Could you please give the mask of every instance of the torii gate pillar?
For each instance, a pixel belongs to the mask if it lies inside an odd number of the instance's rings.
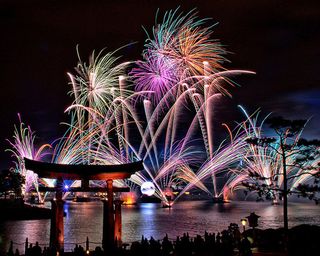
[[[114,213],[113,192],[113,181],[114,180],[111,179],[107,180],[107,200],[103,201],[103,225],[102,246],[105,252],[108,250],[113,251],[115,247],[114,234]]]
[[[115,221],[114,234],[114,239],[116,243],[117,247],[120,247],[122,243],[122,223],[121,210],[121,206],[123,202],[122,200],[116,200],[114,201],[115,209],[115,214],[114,212],[115,218],[114,216]]]
[[[58,252],[63,253],[64,251],[64,225],[63,221],[64,211],[64,202],[62,198],[63,193],[62,186],[63,188],[63,183],[62,179],[58,179],[57,182],[57,187],[56,196],[55,200],[51,200],[52,208],[51,226],[50,231],[50,246],[51,248],[55,248]]]

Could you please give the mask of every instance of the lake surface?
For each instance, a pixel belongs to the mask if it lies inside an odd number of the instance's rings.
[[[253,212],[261,216],[259,219],[259,228],[276,228],[282,226],[282,205],[272,206],[270,202],[249,202],[243,201],[233,202],[226,204],[214,204],[208,201],[183,201],[175,204],[172,209],[166,208],[161,208],[160,204],[145,203],[134,206],[122,206],[123,242],[130,242],[140,240],[142,235],[149,238],[152,236],[157,239],[162,239],[167,232],[170,239],[187,232],[192,236],[198,234],[203,235],[205,231],[212,232],[218,232],[228,227],[230,223],[236,223],[241,227],[240,220]],[[88,235],[90,242],[97,243],[91,245],[92,248],[101,244],[102,236],[102,203],[98,201],[96,202],[67,202],[65,205],[66,216],[64,220],[65,228],[65,247],[66,251],[71,251],[77,243],[84,245]],[[31,243],[39,242],[43,246],[48,246],[49,240],[50,220],[25,220],[23,221],[7,221],[0,224],[0,255],[8,247],[11,239],[15,243],[14,248],[19,248],[20,252],[24,252],[24,243],[27,237]],[[289,227],[301,224],[313,224],[320,225],[320,206],[315,205],[311,202],[306,203],[289,203]]]

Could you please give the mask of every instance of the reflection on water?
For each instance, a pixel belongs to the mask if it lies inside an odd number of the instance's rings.
[[[274,228],[282,226],[282,205],[271,206],[269,202],[235,202],[223,204],[214,204],[208,201],[186,201],[175,204],[173,208],[161,208],[160,204],[142,204],[134,206],[122,206],[123,238],[124,242],[140,241],[142,234],[149,238],[152,236],[157,239],[161,239],[167,233],[170,238],[174,238],[188,231],[190,235],[203,234],[205,230],[212,232],[220,231],[227,227],[230,223],[237,223],[240,227],[240,220],[253,212],[261,216],[259,219],[259,227],[264,228]],[[103,207],[101,202],[89,202],[83,203],[67,202],[65,205],[66,216],[64,220],[65,228],[65,247],[67,251],[73,249],[75,243],[85,243],[87,235],[91,242],[101,243],[102,237],[102,211]],[[8,245],[11,239],[17,243],[23,243],[27,236],[32,244],[36,241],[43,245],[48,245],[49,237],[50,220],[31,220],[27,221],[8,221],[0,225],[0,254]],[[289,225],[292,226],[304,223],[311,224],[320,224],[319,207],[311,203],[291,203],[289,206]],[[23,252],[23,244],[21,244],[18,249]]]

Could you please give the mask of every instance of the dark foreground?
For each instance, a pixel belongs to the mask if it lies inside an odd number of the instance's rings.
[[[171,255],[182,256],[196,255],[203,256],[248,256],[252,255],[261,256],[273,255],[283,256],[281,255],[299,256],[303,255],[307,256],[318,255],[320,247],[319,239],[320,235],[320,227],[312,225],[302,225],[291,228],[288,233],[288,238],[287,240],[283,229],[268,229],[264,230],[256,229],[250,229],[242,233],[239,231],[239,227],[235,224],[230,224],[229,228],[219,233],[206,233],[202,236],[191,237],[186,233],[174,240],[170,240],[167,235],[162,240],[148,239],[142,237],[141,241],[134,242],[130,245],[124,243],[120,246],[111,250],[109,249],[104,252],[101,247],[90,248],[88,243],[84,249],[81,245],[76,245],[73,252],[59,253],[49,248],[42,248],[38,245],[29,245],[24,255],[15,249],[12,242],[7,254],[9,256],[17,255],[36,256],[46,256],[67,255],[82,256],[86,255],[99,256],[109,255],[130,256],[167,256]]]
[[[1,219],[4,220],[25,220],[50,219],[52,214],[51,209],[43,207],[39,207],[34,205],[27,204],[21,199],[10,200],[6,200],[0,199],[0,209],[2,210],[1,215]]]

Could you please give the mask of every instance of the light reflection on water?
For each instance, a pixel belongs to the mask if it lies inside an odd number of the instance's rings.
[[[254,202],[234,202],[226,204],[213,204],[207,201],[187,201],[175,204],[173,208],[161,208],[160,204],[142,204],[135,206],[122,206],[123,241],[130,242],[140,240],[142,235],[149,238],[152,236],[157,239],[161,239],[167,233],[171,239],[186,232],[193,236],[197,234],[203,234],[206,229],[209,232],[217,232],[222,230],[227,227],[230,223],[237,223],[240,227],[240,219],[249,215],[251,211],[261,216],[259,220],[259,227],[264,228],[276,228],[282,226],[282,205],[271,206],[269,202],[258,203]],[[67,251],[73,249],[75,243],[82,243],[83,247],[87,236],[91,242],[101,243],[102,237],[102,211],[103,207],[101,202],[91,202],[81,203],[67,202],[65,205],[66,216],[64,220],[65,226],[65,247]],[[50,220],[30,220],[26,221],[8,221],[0,225],[0,253],[9,246],[9,241],[12,240],[17,243],[23,243],[27,236],[32,243],[38,240],[40,244],[48,244],[49,238]],[[311,203],[291,203],[288,210],[289,214],[289,226],[299,225],[303,223],[310,224],[320,224],[319,207]],[[19,245],[19,251],[23,252],[23,245]]]

